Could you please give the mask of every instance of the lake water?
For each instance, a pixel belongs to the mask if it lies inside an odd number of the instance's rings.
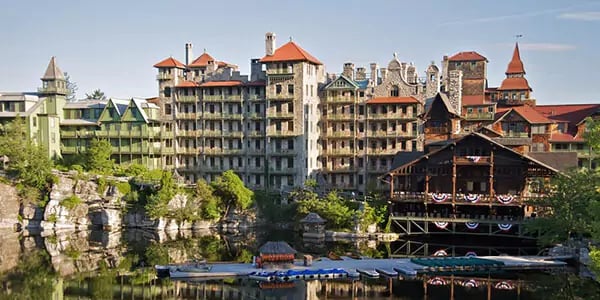
[[[181,262],[196,258],[204,258],[210,261],[249,261],[263,243],[270,240],[285,240],[300,252],[320,256],[332,251],[339,255],[361,255],[375,257],[427,256],[444,254],[460,256],[470,253],[481,255],[495,255],[504,253],[514,255],[536,255],[540,250],[534,244],[511,240],[435,237],[435,240],[405,240],[392,243],[379,243],[375,241],[342,241],[322,243],[305,243],[297,235],[285,230],[250,230],[236,233],[196,232],[155,233],[137,230],[110,233],[101,231],[67,232],[45,236],[20,234],[10,231],[0,232],[0,276],[2,280],[0,299],[600,299],[600,286],[596,283],[576,276],[576,270],[554,273],[512,273],[450,274],[412,279],[373,279],[314,281],[302,281],[277,285],[263,284],[248,280],[232,279],[204,281],[179,281],[155,278],[152,265],[172,262]]]

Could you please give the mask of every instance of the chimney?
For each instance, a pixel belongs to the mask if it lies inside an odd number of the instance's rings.
[[[358,80],[365,80],[366,78],[366,69],[363,67],[358,67],[356,70],[355,79]]]
[[[265,35],[265,53],[268,57],[269,56],[273,55],[275,50],[276,44],[276,37],[275,33],[269,32],[268,31]]]
[[[342,74],[346,77],[350,79],[354,79],[354,64],[350,62],[346,62],[343,66],[343,72]]]
[[[380,68],[381,75],[382,81],[385,81],[387,77],[387,68]]]
[[[447,89],[448,99],[450,103],[457,113],[461,115],[462,107],[462,84],[463,72],[460,70],[451,70],[448,75],[448,84]]]
[[[370,78],[374,85],[377,85],[377,67],[378,67],[376,63],[370,63],[370,69],[371,73],[370,74]]]
[[[443,56],[442,65],[442,83],[441,81],[442,91],[448,92],[448,88],[449,64],[449,59],[447,55],[445,55]]]
[[[192,44],[190,43],[186,43],[185,46],[186,50],[185,51],[185,64],[188,65],[190,64],[192,59],[193,59],[192,48]]]

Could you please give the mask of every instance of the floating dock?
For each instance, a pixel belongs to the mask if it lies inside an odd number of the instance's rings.
[[[410,277],[422,274],[431,274],[452,272],[509,271],[534,270],[543,270],[566,267],[567,263],[558,259],[565,259],[569,257],[562,257],[558,258],[545,256],[483,256],[479,257],[434,257],[387,259],[372,259],[368,258],[356,259],[344,257],[340,260],[332,260],[325,258],[313,261],[311,266],[296,265],[285,269],[273,269],[269,271],[289,271],[339,269],[343,270],[351,277],[358,274],[372,278],[381,276],[388,278],[398,276]],[[209,271],[196,273],[193,277],[197,279],[208,279],[228,277],[244,277],[270,270],[257,268],[253,265],[248,263],[208,263],[211,267]]]

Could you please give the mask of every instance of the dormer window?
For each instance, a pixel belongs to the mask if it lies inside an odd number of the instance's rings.
[[[399,90],[398,86],[393,86],[390,92],[390,96],[393,97],[398,97],[399,95]]]

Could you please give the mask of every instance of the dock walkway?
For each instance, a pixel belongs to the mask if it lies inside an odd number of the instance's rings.
[[[279,271],[295,270],[343,269],[351,275],[366,274],[379,274],[377,270],[385,270],[383,275],[388,277],[395,271],[402,276],[415,276],[419,274],[441,272],[465,271],[474,270],[480,271],[487,270],[510,270],[514,271],[525,270],[542,270],[565,267],[567,264],[557,258],[545,256],[480,256],[475,259],[481,261],[486,260],[494,262],[493,264],[474,263],[475,258],[470,266],[468,259],[448,257],[440,257],[420,258],[440,263],[441,267],[436,269],[428,265],[418,264],[419,260],[408,258],[386,259],[373,259],[369,258],[357,259],[342,256],[342,260],[332,260],[325,258],[314,261],[311,266],[305,266],[298,264],[288,269],[283,269]],[[209,272],[196,273],[194,277],[207,279],[229,277],[246,276],[254,272],[261,272],[269,270],[257,268],[250,263],[208,263],[211,267]],[[447,262],[458,261],[462,263],[454,265]]]

